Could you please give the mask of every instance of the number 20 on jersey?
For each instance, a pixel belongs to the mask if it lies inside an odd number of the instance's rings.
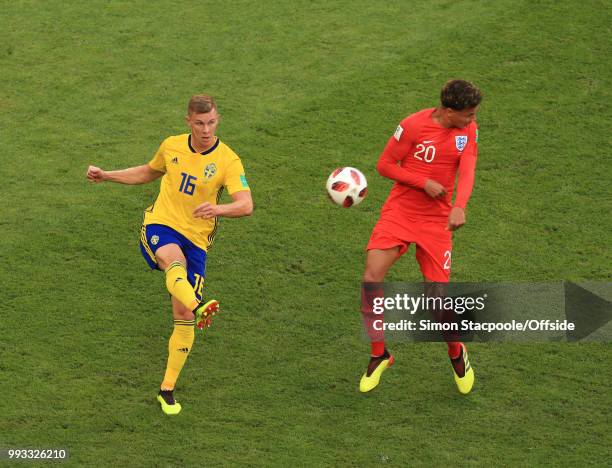
[[[435,157],[436,149],[434,145],[426,145],[427,143],[431,143],[431,141],[425,141],[416,146],[417,150],[413,156],[417,159],[424,162],[431,163]]]

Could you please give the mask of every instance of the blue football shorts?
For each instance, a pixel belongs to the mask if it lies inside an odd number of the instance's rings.
[[[151,224],[149,225],[143,225],[141,230],[140,247],[141,252],[144,258],[151,269],[160,269],[155,258],[155,253],[159,247],[169,244],[177,244],[181,249],[187,261],[188,282],[193,286],[197,299],[201,301],[205,276],[206,258],[207,256],[206,251],[197,246],[183,235],[168,226],[157,224]]]

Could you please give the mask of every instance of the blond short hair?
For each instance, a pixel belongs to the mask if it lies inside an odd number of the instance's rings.
[[[203,94],[194,95],[190,98],[188,106],[188,114],[199,113],[208,113],[217,108],[216,104],[214,100],[211,96]]]

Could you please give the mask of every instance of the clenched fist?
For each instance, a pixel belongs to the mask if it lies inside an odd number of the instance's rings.
[[[89,166],[87,172],[87,179],[92,182],[98,183],[102,182],[107,179],[105,178],[106,174],[104,170],[95,166]]]

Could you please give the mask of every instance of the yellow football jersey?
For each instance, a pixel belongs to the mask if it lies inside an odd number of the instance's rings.
[[[201,153],[196,152],[192,147],[190,134],[167,137],[149,164],[152,169],[165,173],[161,180],[160,191],[155,203],[145,210],[144,225],[159,224],[168,226],[182,234],[198,246],[206,250],[211,246],[217,231],[218,218],[210,219],[195,218],[192,213],[196,207],[206,201],[217,205],[225,187],[229,194],[250,189],[246,180],[242,163],[237,155],[226,145],[219,140],[209,149]]]

